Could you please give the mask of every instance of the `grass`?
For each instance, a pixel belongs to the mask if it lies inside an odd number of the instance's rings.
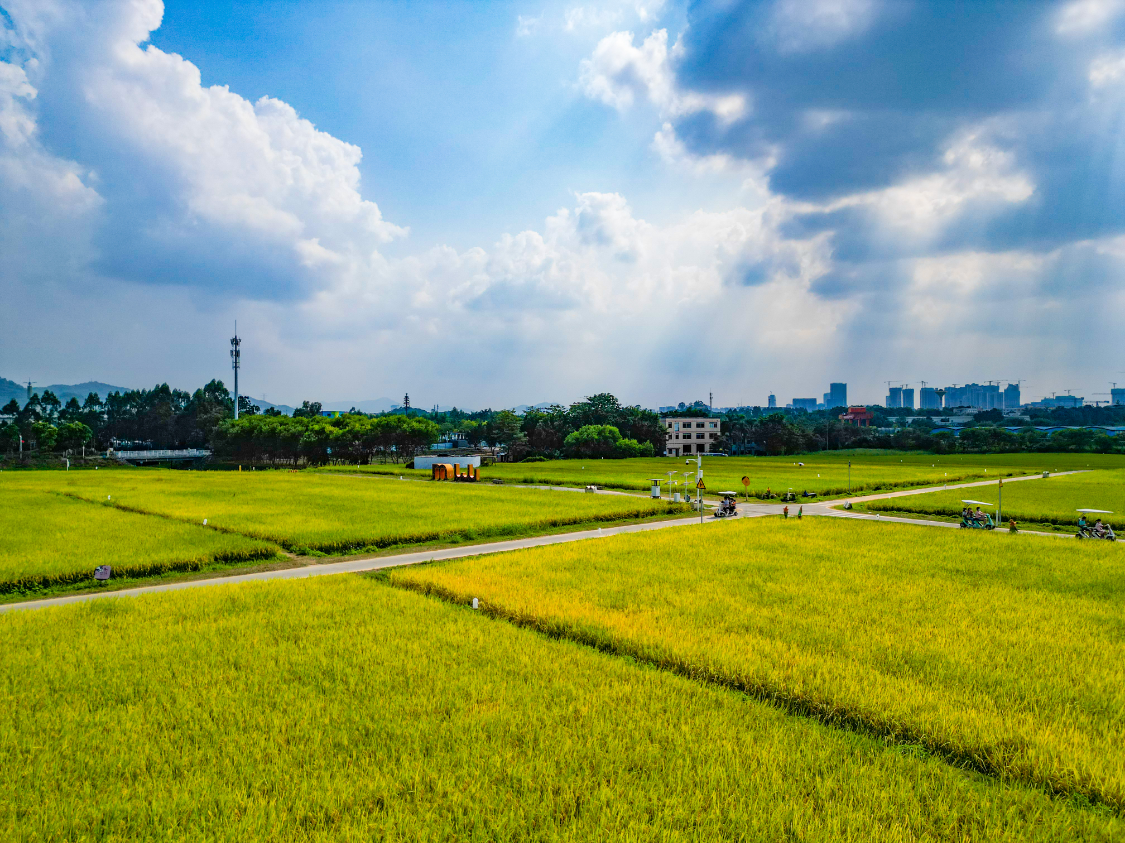
[[[214,529],[276,543],[293,552],[342,553],[453,539],[464,541],[518,535],[565,526],[660,516],[688,510],[684,507],[627,496],[589,495],[566,492],[500,488],[489,485],[400,483],[382,479],[332,476],[301,472],[194,472],[154,469],[21,474],[3,480],[4,486],[14,491],[56,491],[121,510],[158,515],[200,525],[205,520]]]
[[[1109,510],[1115,514],[1103,517],[1117,530],[1125,529],[1125,471],[1098,471],[1039,480],[1005,484],[1003,488],[1003,517],[1025,522],[1075,527],[1078,517],[1077,508],[1093,508]],[[1000,504],[999,489],[994,486],[955,491],[941,491],[866,503],[870,511],[885,511],[893,509],[903,512],[932,515],[958,516],[963,506],[961,498],[970,498]],[[995,516],[995,505],[990,512]],[[1092,514],[1091,521],[1098,516]]]
[[[960,765],[1109,805],[1120,812],[1125,806],[1125,558],[1114,545],[1085,546],[1025,536],[973,535],[921,527],[815,518],[734,522],[609,538],[601,542],[520,551],[394,571],[389,578],[398,585],[464,602],[478,596],[486,612],[751,694],[790,710],[893,740],[916,743]]]
[[[53,587],[94,585],[94,569],[101,564],[111,565],[114,578],[148,577],[172,571],[195,571],[220,562],[246,562],[276,557],[279,548],[266,542],[164,519],[156,519],[44,492],[11,489],[0,485],[0,595],[31,595]]]
[[[117,599],[0,616],[0,767],[0,835],[6,840],[252,841],[261,840],[711,840],[895,841],[908,840],[1120,840],[1125,825],[1116,817],[958,771],[914,747],[890,749],[870,737],[834,730],[728,692],[514,628],[469,611],[384,586],[372,578],[343,576]]]
[[[807,489],[825,498],[849,495],[849,460],[852,494],[1003,476],[1094,467],[1125,469],[1125,455],[1058,454],[939,455],[895,452],[841,451],[782,457],[703,457],[703,475],[709,494],[729,490],[764,497],[768,488],[774,495],[782,495],[791,488],[798,494]],[[666,493],[669,470],[676,472],[672,480],[686,481],[683,472],[693,472],[689,482],[694,486],[694,463],[687,465],[684,457],[612,460],[564,460],[524,463],[499,463],[482,469],[482,479],[536,485],[579,486],[591,484],[614,489],[648,491],[652,478],[662,478]],[[428,478],[430,471],[415,471],[392,465],[330,467],[323,470],[348,474],[365,473]],[[741,483],[743,475],[751,479],[748,488]]]

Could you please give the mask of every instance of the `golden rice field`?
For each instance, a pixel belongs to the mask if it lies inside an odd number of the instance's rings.
[[[13,489],[0,484],[0,595],[31,591],[55,585],[94,582],[94,568],[105,563],[112,567],[115,577],[144,577],[171,571],[195,570],[215,561],[236,562],[274,557],[279,548],[266,542],[207,529],[203,527],[104,507],[46,492]]]
[[[823,497],[837,497],[859,493],[1051,471],[1062,471],[1089,467],[1125,469],[1125,455],[1047,453],[978,455],[964,454],[942,455],[889,452],[847,451],[776,457],[703,457],[703,475],[709,493],[731,490],[764,498],[767,490],[776,495],[807,490]],[[614,460],[564,460],[518,463],[498,463],[481,469],[482,479],[501,478],[504,482],[538,485],[581,486],[590,484],[612,489],[649,490],[651,479],[662,478],[663,492],[667,493],[669,479],[681,482],[674,490],[685,491],[687,483],[694,489],[695,463],[687,464],[686,459],[657,457]],[[329,467],[325,471],[348,474],[369,473],[428,478],[430,471],[415,471],[392,465]],[[747,488],[740,481],[744,475],[751,481]],[[849,484],[848,461],[852,463]]]
[[[486,611],[528,626],[643,660],[691,677],[733,687],[792,711],[892,739],[921,744],[950,761],[1005,778],[1080,796],[1120,809],[1125,807],[1125,558],[1115,546],[823,518],[771,519],[693,526],[467,559],[393,571],[392,583],[462,602],[479,597]]]
[[[1003,517],[1024,521],[1074,526],[1079,516],[1077,508],[1107,509],[1114,514],[1102,516],[1117,530],[1125,529],[1125,471],[1111,471],[1093,471],[1038,480],[1004,484],[1002,492]],[[895,511],[956,516],[960,514],[963,498],[970,498],[994,504],[991,511],[994,516],[1001,501],[999,488],[995,485],[956,491],[940,491],[891,499],[867,502],[867,509],[875,511]]]
[[[507,489],[484,484],[425,483],[280,471],[248,472],[196,472],[154,469],[102,471],[9,473],[0,479],[0,489],[54,491],[122,510],[164,516],[216,529],[276,543],[290,550],[334,553],[440,540],[466,540],[514,535],[577,524],[649,517],[686,511],[685,507],[636,497],[522,489]]]
[[[1125,821],[1032,790],[963,772],[917,750],[888,748],[873,738],[794,717],[737,693],[696,683],[563,641],[553,641],[475,613],[359,577],[341,576],[150,595],[0,615],[0,838],[5,840],[208,841],[511,841],[786,840],[819,841],[1111,841],[1125,838]]]

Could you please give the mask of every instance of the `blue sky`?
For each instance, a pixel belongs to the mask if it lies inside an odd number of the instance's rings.
[[[248,392],[278,402],[360,400],[410,391],[416,403],[499,406],[578,398],[601,389],[649,406],[715,394],[720,405],[820,395],[835,379],[849,382],[853,400],[881,401],[887,379],[934,385],[1023,378],[1026,397],[1073,388],[1093,399],[1117,376],[1125,237],[1125,164],[1121,127],[1125,73],[1125,1],[928,3],[891,0],[480,3],[194,2],[147,0],[0,0],[0,278],[9,306],[0,315],[0,375],[52,383],[94,379],[140,386],[166,380],[186,387],[227,375],[226,339],[239,319]]]

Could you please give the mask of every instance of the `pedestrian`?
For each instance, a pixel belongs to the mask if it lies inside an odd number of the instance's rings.
[[[1014,518],[1011,518],[1009,522],[1009,533],[1018,533],[1017,523]]]
[[[770,487],[767,487],[766,495],[766,499],[769,500],[772,496]]]
[[[799,507],[797,515],[798,520],[802,519],[803,511],[803,505]]]
[[[787,519],[788,517],[789,511],[789,507],[786,505],[783,509],[783,518]]]

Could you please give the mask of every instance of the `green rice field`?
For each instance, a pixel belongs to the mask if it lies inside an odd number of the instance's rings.
[[[0,825],[3,840],[206,841],[285,840],[639,841],[643,840],[968,841],[1122,840],[1125,826],[1117,816],[953,768],[915,747],[889,747],[871,737],[818,724],[728,690],[703,685],[565,641],[553,641],[495,620],[362,577],[340,576],[149,595],[0,615]]]
[[[651,517],[687,511],[683,506],[629,496],[505,488],[482,484],[400,482],[382,478],[335,476],[302,472],[198,472],[152,469],[124,469],[108,471],[10,473],[0,479],[0,489],[56,492],[119,510],[162,516],[212,528],[275,543],[295,552],[335,553],[440,540],[467,540],[515,535],[578,524]]]
[[[974,455],[964,454],[940,455],[893,452],[843,451],[781,457],[703,457],[703,475],[709,493],[731,490],[764,498],[767,489],[774,495],[782,495],[792,488],[797,495],[806,490],[826,498],[858,493],[1034,473],[1090,468],[1125,468],[1125,455],[1051,453]],[[667,480],[680,481],[677,491],[694,488],[694,459],[657,457],[614,460],[565,460],[517,463],[498,463],[481,469],[482,479],[500,479],[507,483],[566,486],[596,485],[613,489],[648,491],[651,479],[662,478],[662,490],[667,494]],[[429,478],[430,471],[416,471],[392,465],[330,467],[323,470],[347,474],[368,473]],[[741,477],[749,477],[750,485],[744,488]]]
[[[105,563],[111,566],[116,577],[141,577],[172,571],[194,570],[216,561],[241,562],[275,557],[279,548],[263,541],[206,529],[197,525],[149,517],[41,491],[14,489],[0,484],[0,595],[34,590],[53,585],[93,582],[94,568]]]
[[[1125,529],[1125,471],[1111,470],[1068,475],[1039,480],[1005,483],[1002,490],[1003,519],[1014,518],[1018,521],[1074,526],[1079,516],[1077,508],[1107,509],[1114,514],[1101,516],[1117,530]],[[963,506],[961,499],[970,498],[994,504],[991,512],[995,517],[996,507],[1001,501],[999,489],[996,485],[957,491],[940,491],[885,500],[870,501],[865,506],[871,511],[896,511],[935,515],[958,516]]]
[[[1121,809],[1125,808],[1125,560],[1115,544],[1091,544],[826,518],[769,519],[699,525],[487,556],[392,571],[391,582],[461,603],[477,596],[488,613],[772,701],[785,709],[894,740],[918,743],[956,764]]]

